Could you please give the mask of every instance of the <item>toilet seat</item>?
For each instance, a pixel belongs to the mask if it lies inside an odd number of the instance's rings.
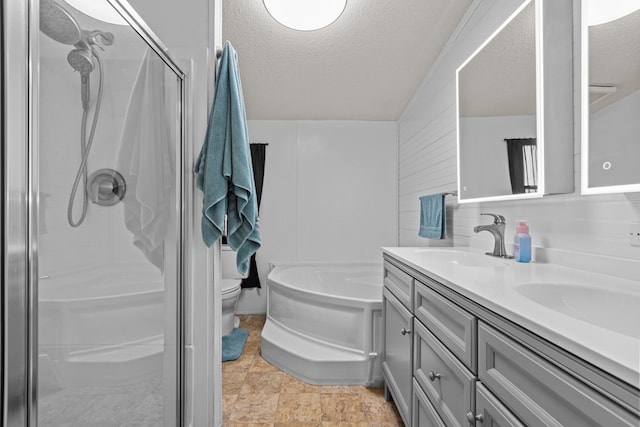
[[[222,279],[221,290],[222,295],[225,296],[235,293],[240,291],[241,280],[235,279]]]

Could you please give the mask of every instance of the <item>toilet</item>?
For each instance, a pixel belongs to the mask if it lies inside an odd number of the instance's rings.
[[[223,244],[221,248],[221,264],[222,284],[221,288],[222,298],[222,336],[230,334],[234,327],[239,326],[239,320],[235,315],[237,305],[241,290],[241,281],[248,275],[242,275],[237,271],[236,262],[236,253],[228,245]]]

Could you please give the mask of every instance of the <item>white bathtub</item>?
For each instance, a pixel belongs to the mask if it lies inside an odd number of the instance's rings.
[[[382,266],[378,264],[356,264],[350,265],[334,264],[310,265],[283,265],[273,268],[267,278],[267,319],[261,335],[261,351],[263,358],[284,371],[312,384],[352,384],[375,385],[383,382],[379,357],[382,349],[380,340],[382,323]]]
[[[109,384],[116,385],[138,380],[161,372],[164,347],[164,279],[153,266],[141,265],[115,265],[108,268],[94,268],[81,271],[54,274],[40,278],[38,291],[39,307],[39,368],[51,382],[60,382],[59,386],[76,385]]]

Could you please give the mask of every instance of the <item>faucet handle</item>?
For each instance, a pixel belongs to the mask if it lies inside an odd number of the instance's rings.
[[[504,216],[491,213],[480,213],[480,215],[492,216],[494,219],[494,225],[505,224],[506,224],[506,220],[505,220]]]

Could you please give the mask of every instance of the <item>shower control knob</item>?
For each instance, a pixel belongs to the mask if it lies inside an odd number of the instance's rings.
[[[405,335],[410,333],[412,331],[409,329],[401,328],[400,332],[401,332],[402,335]]]
[[[118,172],[114,170],[105,168],[95,171],[88,179],[87,193],[93,203],[104,206],[111,206],[119,202],[124,198],[126,191],[126,184],[122,175]]]
[[[117,184],[116,186],[114,182],[111,182],[106,181],[99,183],[97,186],[97,190],[99,194],[108,194],[113,193],[116,188],[117,190]]]
[[[441,377],[441,374],[436,373],[433,371],[429,371],[428,376],[429,380],[432,381],[432,382]]]
[[[481,414],[474,415],[471,411],[466,414],[466,418],[470,425],[473,426],[477,423],[475,422],[483,423],[484,419],[483,415]]]

